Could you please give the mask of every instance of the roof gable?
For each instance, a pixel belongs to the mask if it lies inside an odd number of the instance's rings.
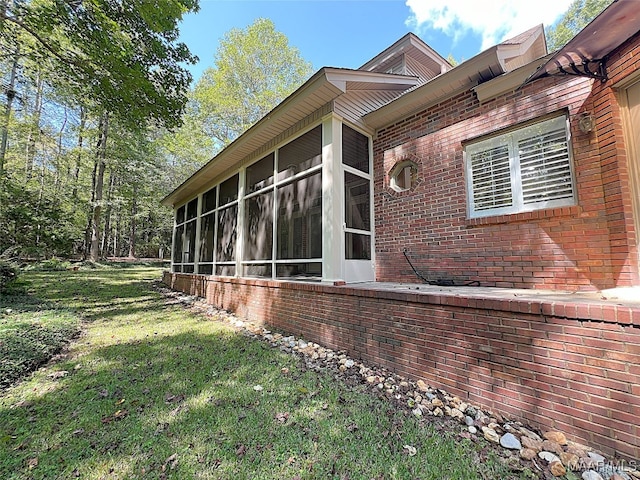
[[[543,25],[538,25],[516,36],[488,49],[425,83],[409,91],[382,107],[365,115],[364,120],[369,127],[377,129],[407,116],[414,112],[421,110],[463,90],[472,88],[518,68],[546,54]]]
[[[162,201],[166,205],[176,205],[188,200],[212,183],[221,179],[232,170],[257,159],[268,151],[294,134],[301,125],[308,125],[310,121],[318,121],[319,117],[333,111],[352,122],[372,130],[463,88],[469,88],[518,67],[521,63],[546,51],[542,26],[537,26],[478,55],[454,68],[449,63],[415,35],[409,33],[356,70],[325,67],[316,72],[310,79],[218,154]]]
[[[421,84],[453,68],[450,63],[413,33],[408,33],[392,45],[361,66],[358,70],[363,70],[384,73],[395,73],[407,75],[413,75],[419,78]]]

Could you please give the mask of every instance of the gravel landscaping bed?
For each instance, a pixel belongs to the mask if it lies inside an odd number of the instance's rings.
[[[317,371],[331,372],[334,377],[349,386],[365,386],[371,394],[384,398],[407,415],[412,415],[425,422],[430,422],[438,429],[456,432],[459,436],[475,443],[481,443],[487,454],[493,452],[506,462],[513,471],[519,471],[532,478],[550,479],[557,478],[592,480],[640,480],[640,472],[632,462],[607,458],[599,452],[581,444],[572,441],[561,431],[539,432],[530,426],[505,418],[497,412],[490,412],[462,401],[459,397],[450,395],[445,390],[433,388],[420,379],[408,379],[381,368],[365,364],[341,351],[334,351],[312,342],[283,333],[273,332],[263,327],[236,317],[233,313],[222,311],[208,304],[201,298],[187,295],[170,289],[159,281],[154,287],[165,296],[167,303],[179,303],[204,315],[221,319],[248,335],[284,352],[299,356],[306,368]],[[408,454],[414,453],[411,445],[405,445]]]

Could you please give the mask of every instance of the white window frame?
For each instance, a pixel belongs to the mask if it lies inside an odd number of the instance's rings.
[[[342,121],[340,126],[341,134],[345,126],[366,138],[368,154],[368,168],[366,172],[345,163],[344,152],[342,148],[342,136],[340,141],[341,147],[342,186],[341,191],[343,238],[342,243],[341,260],[343,264],[343,274],[346,281],[351,282],[373,281],[376,277],[373,268],[375,264],[375,238],[374,231],[375,225],[373,163],[373,152],[372,139],[370,135],[353,125]],[[345,186],[347,173],[357,177],[369,184],[367,193],[369,204],[369,228],[365,230],[347,226],[347,210],[353,206],[349,204]],[[350,234],[369,238],[369,258],[347,258],[347,237]]]
[[[418,168],[416,163],[411,160],[403,160],[393,167],[390,173],[390,188],[399,193],[400,193],[412,190],[416,186]]]
[[[243,205],[249,199],[269,192],[273,193],[272,242],[272,251],[271,258],[259,260],[245,258],[245,254],[240,255],[239,268],[236,275],[248,278],[269,278],[290,280],[294,277],[277,276],[278,266],[282,265],[305,264],[320,264],[320,270],[324,269],[322,257],[317,257],[282,259],[278,259],[278,221],[279,205],[278,196],[279,190],[303,179],[322,172],[323,165],[321,163],[296,173],[290,176],[285,176],[279,171],[280,161],[280,149],[296,141],[319,126],[322,128],[321,123],[316,123],[299,132],[295,137],[289,138],[265,155],[252,162],[249,166],[260,161],[272,153],[274,154],[274,161],[273,180],[272,184],[250,193],[242,196],[241,200]],[[271,266],[271,275],[264,276],[249,274],[247,270],[251,266]],[[238,222],[238,227],[243,233],[245,228],[245,219],[244,214],[238,218],[242,223],[242,227]],[[305,280],[321,280],[321,275],[316,276],[310,276]],[[246,166],[243,170],[243,179],[246,174]],[[322,212],[322,205],[318,210]]]
[[[467,213],[469,218],[479,218],[498,215],[519,213],[543,209],[575,205],[577,201],[577,191],[575,179],[569,122],[565,115],[561,115],[503,133],[490,138],[467,144],[464,148],[464,155],[467,191]],[[519,142],[549,135],[554,133],[558,136],[564,132],[563,149],[554,151],[552,155],[540,155],[533,157],[533,162],[552,164],[556,178],[542,178],[542,182],[548,182],[547,192],[541,191],[542,198],[535,200],[527,200],[524,193],[527,189],[526,180],[523,181],[523,164],[526,161],[519,150]],[[473,189],[482,182],[487,189],[496,183],[491,181],[493,177],[487,176],[488,181],[484,181],[480,173],[474,171],[474,156],[487,152],[492,149],[508,147],[508,167],[506,163],[496,169],[502,172],[504,181],[508,170],[510,180],[502,182],[502,198],[506,200],[507,188],[510,192],[509,201],[501,201],[498,194],[494,198],[489,193],[483,197]],[[535,175],[538,171],[534,165],[526,169]],[[498,162],[507,160],[507,158],[497,158]],[[488,205],[494,199],[495,206]],[[557,185],[565,186],[558,190]],[[552,192],[554,184],[556,192]]]
[[[187,273],[191,274],[196,273],[197,265],[197,258],[196,258],[199,239],[199,210],[200,206],[199,197],[197,196],[185,202],[175,209],[174,214],[174,221],[173,236],[171,254],[171,265],[172,272],[175,272],[177,267],[180,268],[180,273]],[[194,260],[190,262],[185,260],[185,255],[189,255],[189,247],[185,245],[186,241],[186,228],[191,223],[195,229],[194,246]],[[180,261],[175,263],[175,250],[177,241],[178,231],[182,226],[181,242]],[[194,201],[196,202],[196,216],[192,218],[188,219],[188,205]],[[184,216],[181,222],[177,222],[177,211],[184,206]],[[192,272],[184,272],[185,267],[192,269]]]
[[[291,281],[344,281],[346,271],[350,264],[367,263],[369,271],[365,279],[373,278],[372,267],[375,261],[373,192],[373,161],[371,136],[344,122],[342,118],[330,114],[317,123],[313,123],[276,145],[247,165],[241,167],[223,181],[210,185],[196,197],[198,204],[194,270],[195,274],[210,275],[203,270],[211,268],[213,276],[222,276],[219,268],[233,267],[233,273],[223,273],[226,276],[281,279]],[[301,258],[278,258],[279,226],[279,190],[301,180],[318,174],[322,183],[322,195],[317,198],[321,201],[309,210],[306,221],[311,222],[311,217],[320,216],[320,226],[315,218],[313,224],[322,228],[318,239],[322,248],[320,256]],[[270,259],[248,259],[245,251],[246,219],[245,215],[247,200],[266,193],[273,193],[272,254]],[[321,127],[321,163],[286,177],[279,170],[281,149],[318,127]],[[369,231],[346,227],[344,207],[345,203],[344,176],[347,172],[362,178],[369,184]],[[343,124],[365,136],[368,144],[368,173],[342,163],[342,134]],[[229,261],[222,261],[218,257],[220,218],[222,212],[233,205],[237,207],[236,223],[235,258]],[[247,167],[274,153],[273,182],[252,192],[247,191]],[[371,244],[371,260],[345,260],[344,232],[368,236]],[[213,236],[213,261],[199,261],[203,219],[208,215],[214,215]],[[220,206],[221,185],[235,175],[239,175],[237,199]],[[297,264],[306,264],[308,268],[307,276],[290,276],[285,272],[278,276],[279,270],[285,270]],[[216,186],[216,199],[214,208],[204,211],[204,193]],[[271,276],[247,272],[252,266],[271,266]],[[174,222],[172,261],[179,227],[189,222],[183,219],[181,223]],[[185,263],[175,262],[172,267],[183,270]],[[355,277],[359,282],[365,278]]]

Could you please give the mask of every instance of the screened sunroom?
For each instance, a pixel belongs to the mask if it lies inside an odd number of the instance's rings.
[[[363,116],[396,98],[408,90],[449,68],[447,63],[411,33],[357,70],[324,68],[165,198],[163,203],[175,209],[172,255],[172,272],[188,274],[336,282],[374,281],[374,261],[372,141],[373,130],[362,121]]]
[[[324,122],[307,130],[193,198],[176,209],[173,246],[172,269],[177,272],[211,275],[322,280],[331,269],[330,265],[325,266],[323,260],[338,255],[350,265],[363,280],[373,278],[372,255],[372,191],[370,140],[368,136],[330,117]],[[340,148],[327,148],[327,159],[323,157],[323,129],[333,130],[335,121],[338,125]],[[344,239],[322,234],[334,231],[331,212],[340,205],[344,206],[344,225],[336,225],[344,234]],[[343,184],[342,198],[333,198],[340,193],[334,187]],[[333,165],[336,154],[341,157],[341,165]],[[336,171],[341,172],[342,178],[335,178]]]

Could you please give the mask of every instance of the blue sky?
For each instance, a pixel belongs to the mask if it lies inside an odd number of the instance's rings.
[[[244,29],[258,18],[270,18],[277,29],[288,37],[290,45],[297,48],[305,60],[312,62],[315,71],[324,66],[357,68],[410,31],[415,33],[445,58],[451,53],[456,60],[468,59],[483,50],[540,23],[551,25],[568,7],[572,0],[276,0],[200,0],[200,12],[185,17],[180,27],[181,39],[200,60],[198,64],[189,68],[196,81],[206,67],[214,66],[214,55],[224,34],[232,28]]]

